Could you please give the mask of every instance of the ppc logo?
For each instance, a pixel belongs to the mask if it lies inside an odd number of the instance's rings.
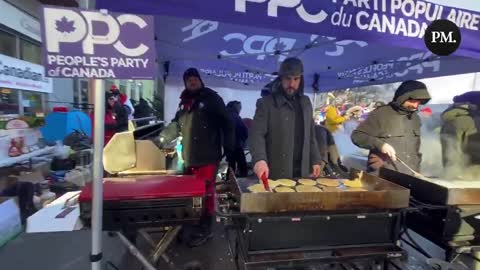
[[[134,24],[141,29],[145,28],[147,24],[141,17],[134,15],[126,14],[122,14],[115,18],[111,15],[105,13],[94,11],[77,11],[64,9],[48,8],[44,8],[44,13],[45,29],[54,29],[57,31],[45,31],[46,39],[46,48],[49,53],[60,53],[60,44],[65,43],[76,43],[81,42],[83,54],[90,55],[95,55],[95,45],[112,45],[119,52],[124,55],[131,57],[137,57],[146,53],[150,48],[141,42],[136,48],[127,48],[119,39],[121,27],[127,23]],[[106,33],[98,34],[93,33],[93,23],[101,23],[106,25],[107,29]]]
[[[278,17],[278,11],[279,7],[288,8],[295,8],[297,13],[305,22],[312,23],[320,23],[324,21],[328,16],[326,12],[322,10],[316,13],[310,13],[306,10],[304,5],[302,4],[302,0],[235,0],[235,11],[245,13],[247,12],[247,7],[246,9],[247,2],[260,3],[268,2],[268,6],[267,15],[270,17]]]
[[[224,50],[220,51],[220,55],[225,56],[257,55],[257,60],[265,60],[267,55],[274,55],[278,52],[287,52],[291,50],[294,46],[296,42],[296,39],[281,37],[279,38],[271,36],[258,35],[254,35],[249,37],[241,33],[231,33],[224,36],[224,40],[228,42],[234,40],[239,40],[243,45],[241,50],[235,52]],[[278,59],[280,62],[286,59],[287,55],[281,54]]]
[[[437,55],[443,56],[447,56],[455,52],[459,47],[461,43],[461,35],[460,30],[456,24],[448,20],[436,20],[428,27],[425,33],[424,41],[428,49],[432,52]]]
[[[217,30],[220,22],[204,20],[192,19],[192,23],[190,25],[186,26],[181,29],[182,32],[186,32],[191,30],[191,36],[188,37],[184,39],[183,38],[183,42],[187,42]]]

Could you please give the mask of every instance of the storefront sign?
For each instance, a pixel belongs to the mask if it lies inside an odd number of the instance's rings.
[[[153,79],[156,73],[154,31],[154,20],[152,16],[111,13],[95,11],[52,7],[44,7],[42,14],[42,23],[43,53],[42,57],[47,76],[51,77],[78,78]]]
[[[0,87],[34,91],[38,92],[51,93],[53,88],[52,79],[44,77],[44,68],[40,65],[35,64],[0,54]]]
[[[15,120],[11,120],[6,124],[6,128],[7,130],[14,129],[25,129],[29,128],[29,126],[25,121],[18,119],[13,119]]]
[[[3,0],[0,0],[0,9],[2,12],[2,16],[0,16],[0,23],[25,35],[37,41],[41,41],[40,28],[40,24],[37,19],[15,7]]]

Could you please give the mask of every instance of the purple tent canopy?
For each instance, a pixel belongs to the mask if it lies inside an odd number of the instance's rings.
[[[324,1],[304,0],[277,1],[257,0],[138,0],[134,1],[120,0],[97,0],[97,7],[116,11],[156,15],[157,54],[161,63],[169,62],[169,81],[180,80],[184,70],[191,66],[199,68],[210,86],[260,90],[263,86],[274,78],[280,62],[287,57],[296,56],[304,60],[306,89],[310,91],[317,76],[320,91],[394,82],[412,79],[435,77],[480,71],[480,14],[460,9],[437,5],[429,2],[409,0],[375,1],[335,0]],[[422,36],[425,29],[431,21],[440,18],[447,18],[455,21],[461,27],[462,41],[460,48],[452,56],[440,57],[432,54],[426,49]],[[281,2],[290,7],[279,7],[274,4]]]

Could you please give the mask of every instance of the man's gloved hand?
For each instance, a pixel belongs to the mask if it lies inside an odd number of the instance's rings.
[[[269,169],[268,164],[263,160],[259,160],[261,161],[257,161],[254,166],[254,171],[259,180],[262,176],[265,172],[265,174],[268,179],[269,175]]]
[[[380,149],[382,153],[388,155],[389,157],[392,161],[396,161],[396,152],[394,148],[390,145],[386,143],[384,143]]]

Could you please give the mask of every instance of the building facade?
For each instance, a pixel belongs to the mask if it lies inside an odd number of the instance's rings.
[[[41,2],[34,0],[0,0],[0,115],[6,117],[20,115],[34,115],[40,113],[48,113],[54,106],[77,107],[73,103],[88,102],[88,92],[82,92],[80,82],[72,79],[54,79],[45,77],[44,69],[41,63],[41,38],[39,16]]]

